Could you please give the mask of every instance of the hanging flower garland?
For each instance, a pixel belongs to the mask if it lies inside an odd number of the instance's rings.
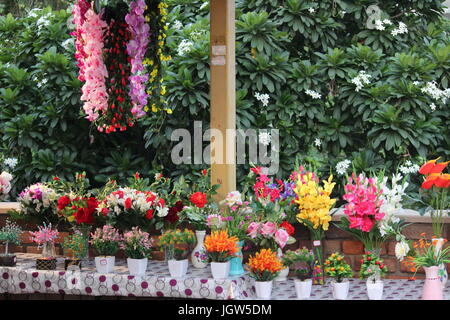
[[[165,93],[165,88],[162,84],[161,62],[171,59],[164,55],[164,50],[167,27],[167,6],[164,2],[144,0],[133,0],[128,7],[128,1],[116,1],[100,10],[88,0],[75,0],[73,12],[76,29],[72,34],[76,37],[76,57],[79,70],[79,79],[84,83],[82,89],[83,108],[87,119],[94,123],[99,131],[109,133],[119,130],[123,131],[132,126],[136,120],[144,116],[149,109],[149,99],[152,99],[152,111],[160,110],[159,106],[166,103],[162,97]]]

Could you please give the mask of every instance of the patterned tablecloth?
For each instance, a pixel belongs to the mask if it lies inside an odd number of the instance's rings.
[[[64,294],[102,296],[170,297],[175,298],[232,299],[255,299],[254,280],[246,275],[238,277],[231,277],[225,280],[215,280],[211,277],[210,268],[200,269],[194,269],[190,265],[186,278],[172,278],[169,273],[166,261],[149,261],[146,277],[130,276],[124,260],[117,261],[113,274],[97,274],[92,260],[81,272],[73,271],[64,271],[62,258],[58,259],[57,270],[53,271],[35,270],[35,259],[39,256],[31,254],[18,254],[18,263],[16,267],[0,267],[0,293],[23,294],[41,293],[52,294]],[[410,281],[406,280],[385,280],[383,298],[387,300],[420,299],[423,285],[423,280]],[[286,281],[274,282],[272,299],[296,299],[293,279],[289,279]],[[352,279],[350,286],[349,300],[367,300],[366,287],[364,281]],[[313,286],[311,300],[328,300],[333,299],[329,282],[322,286]],[[445,296],[450,298],[450,287],[446,285]]]

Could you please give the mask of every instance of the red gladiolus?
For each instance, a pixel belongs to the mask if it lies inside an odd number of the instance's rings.
[[[206,204],[207,203],[206,194],[201,192],[196,192],[190,196],[190,202],[199,208],[203,208]]]

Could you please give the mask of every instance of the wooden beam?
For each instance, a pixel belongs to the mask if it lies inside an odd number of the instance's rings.
[[[8,211],[13,210],[17,210],[20,208],[20,204],[17,202],[0,202],[0,214],[6,214]]]
[[[210,91],[211,111],[211,119],[210,127],[220,131],[223,138],[223,142],[222,146],[216,145],[214,141],[214,137],[211,138],[211,178],[212,184],[221,184],[217,199],[223,199],[227,193],[236,189],[236,161],[235,150],[236,148],[235,137],[227,137],[227,129],[236,130],[236,112],[235,108],[236,98],[236,92],[235,49],[235,0],[210,0],[210,6],[211,12],[210,17],[211,33],[210,31],[211,49],[211,87]],[[222,163],[214,163],[221,160]]]

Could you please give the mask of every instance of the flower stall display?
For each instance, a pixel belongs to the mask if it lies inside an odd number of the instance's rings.
[[[420,174],[424,175],[424,180],[419,194],[420,198],[416,201],[425,206],[424,213],[429,213],[431,217],[434,236],[435,240],[435,249],[436,253],[441,250],[444,242],[443,233],[444,224],[443,221],[444,216],[449,213],[450,206],[449,195],[448,191],[450,187],[450,173],[443,173],[449,162],[437,162],[440,158],[428,161],[419,170]],[[444,286],[448,278],[448,274],[445,265],[441,264],[439,267],[439,276]]]
[[[88,256],[89,244],[88,240],[85,235],[80,232],[76,231],[76,232],[70,235],[64,239],[63,246],[66,255],[65,262],[65,270],[76,269],[81,271],[82,265],[82,260]],[[71,257],[66,257],[70,254]]]
[[[238,240],[236,236],[230,236],[226,230],[222,230],[218,231],[212,231],[211,235],[206,236],[204,244],[206,251],[208,256],[211,261],[211,272],[214,279],[224,279],[228,277],[230,269],[230,259],[234,257],[238,251]]]
[[[23,230],[19,226],[10,220],[6,220],[6,224],[0,231],[0,242],[3,242],[5,245],[5,252],[2,254],[0,254],[0,266],[16,266],[16,255],[9,253],[9,245],[12,244],[16,244],[16,245],[20,244],[20,236]]]
[[[270,299],[272,290],[272,282],[273,280],[283,268],[282,260],[277,256],[276,252],[274,252],[270,249],[262,249],[254,255],[249,258],[247,270],[249,271],[249,276],[255,279],[255,284],[256,294],[257,298],[262,299]]]
[[[124,234],[123,239],[121,247],[125,252],[127,258],[127,262],[129,273],[132,275],[142,276],[145,275],[147,269],[148,259],[153,246],[153,242],[149,234],[146,232],[141,231],[139,227],[134,227],[129,231]]]
[[[145,229],[149,229],[156,217],[164,218],[168,213],[168,209],[165,204],[165,200],[161,198],[155,193],[151,191],[142,191],[127,187],[123,187],[114,191],[105,198],[99,205],[97,209],[100,215],[106,218],[107,223],[123,231],[128,230],[135,226]]]
[[[20,193],[17,199],[20,205],[20,209],[14,212],[14,218],[30,220],[30,222],[40,224],[45,223],[57,226],[62,217],[57,214],[57,203],[59,196],[56,191],[45,183],[37,183],[29,186]]]
[[[445,247],[438,251],[434,250],[437,243],[437,239],[427,240],[425,233],[422,233],[420,239],[413,244],[413,248],[409,253],[404,264],[411,266],[411,271],[416,272],[419,268],[423,268],[425,272],[425,281],[422,296],[422,300],[443,300],[443,292],[444,286],[443,286],[439,276],[439,266],[442,264],[446,265],[446,264],[450,263],[450,247]],[[447,243],[447,240],[443,241]]]
[[[347,278],[353,277],[353,272],[349,264],[345,261],[344,256],[337,252],[330,255],[324,262],[324,270],[327,277],[333,278],[332,284],[332,288],[333,296],[336,300],[346,300],[348,295],[349,289],[349,282]]]
[[[162,84],[161,69],[161,63],[171,59],[165,54],[166,28],[166,7],[165,2],[145,0],[123,1],[109,1],[95,2],[94,6],[88,0],[75,0],[73,11],[75,30],[72,34],[75,38],[76,51],[75,56],[79,70],[79,80],[83,82],[81,100],[84,101],[83,109],[88,120],[94,123],[98,131],[108,133],[125,130],[145,115],[151,105],[152,111],[157,112],[166,101],[162,97],[165,93],[165,88]]]
[[[297,196],[295,202],[298,206],[299,211],[296,217],[299,222],[307,227],[311,234],[313,247],[317,261],[314,273],[314,284],[324,284],[323,269],[323,252],[322,239],[326,230],[328,230],[331,219],[330,211],[335,204],[336,200],[331,198],[331,194],[335,185],[332,181],[333,177],[331,174],[327,180],[323,181],[323,186],[320,186],[320,181],[317,175],[312,172],[308,172],[301,166],[298,171],[292,174],[296,177],[296,187],[293,189]]]
[[[48,225],[44,224],[38,227],[38,231],[30,232],[31,239],[33,242],[38,244],[38,247],[42,248],[42,258],[36,259],[36,269],[41,270],[56,270],[56,255],[55,242],[59,235],[58,230],[53,228],[51,224]]]
[[[163,233],[159,240],[160,245],[165,248],[166,252],[166,257],[168,261],[169,271],[172,277],[177,277],[181,278],[185,276],[187,272],[188,268],[188,257],[191,251],[196,239],[194,233],[190,230],[187,229],[183,230],[177,229],[175,230],[169,230]]]
[[[315,256],[312,250],[303,247],[296,250],[288,250],[284,255],[282,260],[284,266],[287,266],[295,272],[297,278],[294,283],[297,296],[298,299],[307,299],[311,296],[312,282],[312,278],[314,269],[315,261]]]
[[[95,258],[96,271],[103,274],[112,272],[115,264],[115,255],[120,248],[120,244],[122,240],[122,238],[118,230],[113,227],[109,225],[105,225],[101,228],[97,228],[91,235],[90,243],[99,254]]]
[[[379,258],[379,256],[370,252],[366,252],[363,256],[361,260],[361,267],[359,275],[360,279],[367,279],[367,293],[370,300],[381,300],[383,295],[383,289],[384,285],[381,279],[386,273],[388,269],[383,260]]]
[[[381,234],[379,225],[383,220],[385,213],[381,211],[383,203],[382,195],[383,191],[378,184],[376,178],[368,178],[361,174],[357,176],[353,173],[351,177],[348,178],[348,182],[345,186],[345,193],[342,198],[347,202],[343,209],[346,216],[342,217],[340,222],[337,226],[352,235],[363,243],[366,250],[379,255],[382,245],[391,234]]]

